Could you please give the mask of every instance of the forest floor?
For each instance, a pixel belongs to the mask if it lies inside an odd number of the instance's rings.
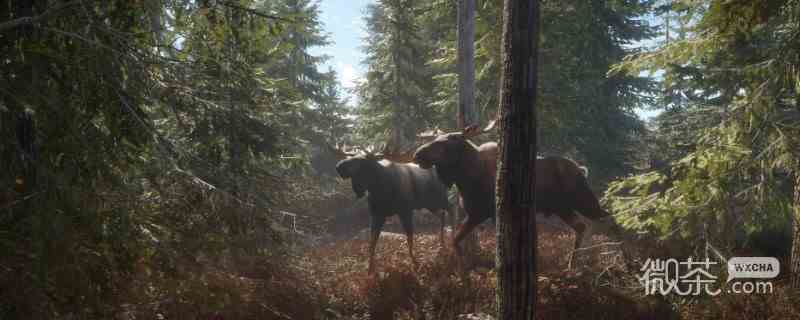
[[[389,219],[378,243],[375,274],[367,273],[367,210],[365,204],[344,196],[348,192],[341,192],[330,200],[297,202],[305,206],[291,209],[305,216],[298,224],[305,235],[316,235],[312,241],[301,241],[298,237],[288,258],[244,261],[224,270],[200,271],[200,286],[187,288],[181,298],[167,305],[161,304],[153,310],[167,319],[249,319],[302,320],[309,319],[408,320],[492,319],[495,310],[496,272],[494,268],[495,237],[493,226],[487,223],[477,229],[478,245],[466,269],[459,265],[449,244],[449,232],[443,248],[439,240],[437,218],[426,214],[417,215],[416,223],[415,252],[420,265],[416,268],[411,264],[404,236],[396,218]],[[583,251],[569,269],[569,257],[574,241],[574,233],[542,218],[538,227],[537,254],[538,282],[537,319],[800,319],[800,301],[792,298],[784,279],[776,279],[773,294],[724,294],[717,296],[676,296],[646,295],[638,281],[645,258],[678,257],[686,249],[670,249],[662,242],[645,240],[625,244],[626,258],[620,257],[620,247],[606,244],[613,241],[601,233],[593,236],[591,249]],[[131,320],[151,317],[120,317]]]
[[[316,244],[304,247],[297,246],[289,261],[273,259],[266,263],[262,260],[239,264],[227,270],[197,271],[202,276],[176,298],[153,307],[152,313],[142,310],[121,315],[117,319],[149,319],[153,313],[164,319],[203,319],[226,320],[232,319],[303,320],[310,319],[397,320],[449,320],[453,319],[488,320],[495,312],[496,272],[494,268],[495,236],[493,227],[487,223],[477,230],[478,246],[466,270],[460,266],[449,245],[441,247],[438,234],[430,223],[423,223],[415,239],[415,251],[420,265],[415,269],[408,255],[405,237],[394,232],[398,230],[397,221],[390,221],[380,239],[376,253],[377,273],[367,273],[367,243],[363,231],[317,239]],[[573,233],[550,225],[540,224],[538,228],[537,268],[538,282],[537,319],[800,319],[800,303],[790,293],[785,280],[777,279],[772,294],[722,294],[718,296],[692,296],[688,297],[647,295],[637,279],[641,274],[641,257],[664,257],[667,253],[657,245],[639,242],[625,246],[627,259],[622,259],[604,235],[593,236],[593,248],[582,253],[570,269],[568,256],[574,240]]]
[[[415,248],[420,267],[414,268],[409,257],[404,236],[385,232],[379,241],[376,257],[378,273],[371,275],[367,273],[366,255],[368,243],[358,237],[312,248],[303,255],[302,269],[307,271],[309,279],[314,279],[331,306],[329,311],[333,317],[356,319],[454,319],[467,314],[494,314],[495,302],[496,276],[494,268],[495,237],[492,226],[486,225],[478,231],[479,248],[471,260],[469,272],[463,272],[449,247],[449,240],[443,249],[437,233],[422,234],[415,237]],[[572,233],[547,225],[539,225],[538,268],[539,305],[537,311],[539,319],[670,319],[670,307],[654,302],[648,304],[629,298],[629,294],[611,283],[618,274],[621,267],[612,259],[608,247],[601,245],[582,254],[581,267],[568,270],[569,254],[574,238]],[[594,237],[595,243],[608,243],[607,237],[599,235]]]
[[[415,237],[415,250],[420,266],[414,269],[409,257],[404,236],[385,232],[379,241],[376,257],[378,273],[371,275],[367,272],[367,241],[357,237],[315,247],[305,251],[301,258],[300,268],[308,279],[313,279],[314,285],[326,302],[326,317],[349,319],[485,319],[495,312],[496,274],[494,268],[495,237],[493,227],[487,224],[478,230],[479,248],[473,258],[468,272],[463,272],[449,247],[442,248],[437,233],[419,234]],[[692,299],[678,299],[645,295],[636,278],[642,272],[627,269],[614,247],[603,245],[610,240],[602,235],[594,235],[593,242],[596,247],[581,254],[575,268],[568,269],[569,253],[574,240],[573,233],[541,223],[538,229],[538,296],[537,319],[703,319],[707,318],[738,319],[784,319],[799,314],[780,284],[776,285],[775,292],[769,295],[732,295]],[[648,248],[636,248],[641,251],[655,252]]]

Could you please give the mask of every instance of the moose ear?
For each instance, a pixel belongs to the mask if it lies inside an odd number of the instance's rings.
[[[341,178],[346,179],[350,177],[350,174],[348,169],[347,168],[347,164],[346,160],[343,160],[338,162],[335,168],[337,172]]]
[[[489,124],[481,131],[486,132],[488,132],[494,129],[497,123],[498,119],[496,118],[489,122]]]

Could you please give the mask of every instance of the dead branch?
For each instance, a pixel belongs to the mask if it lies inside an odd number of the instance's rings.
[[[236,4],[228,1],[223,0],[219,0],[218,3],[227,7],[243,11],[260,17],[273,20],[277,20],[292,23],[298,22],[296,20],[290,19],[285,18],[273,15],[267,14],[263,12]]]

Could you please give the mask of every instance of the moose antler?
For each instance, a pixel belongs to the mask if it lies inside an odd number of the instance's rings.
[[[377,157],[381,155],[381,153],[376,151],[380,149],[380,148],[372,144],[371,144],[362,150],[366,153],[366,154]]]
[[[446,133],[441,130],[440,130],[438,126],[433,129],[427,130],[417,134],[417,138],[424,140],[428,140],[433,139],[440,135],[444,134]]]
[[[337,143],[335,147],[327,143],[325,143],[326,148],[328,148],[330,152],[334,154],[337,159],[338,160],[342,160],[355,155],[356,153],[351,150],[347,150],[348,146],[344,143]]]
[[[413,155],[417,146],[404,151],[392,151],[388,144],[381,144],[380,148],[373,145],[369,145],[365,147],[359,147],[349,146],[343,143],[341,144],[337,143],[335,147],[326,143],[325,146],[339,161],[356,155],[360,152],[362,152],[378,159],[386,159],[398,163],[408,163],[413,162]]]
[[[380,159],[385,159],[397,163],[408,163],[413,162],[413,156],[416,148],[412,148],[408,150],[402,151],[392,151],[390,145],[387,143],[383,143],[379,153],[373,151],[377,149],[370,145],[369,151],[366,152],[372,156],[372,157]]]
[[[489,122],[489,123],[485,128],[481,130],[477,124],[474,124],[466,127],[462,132],[463,135],[467,138],[472,138],[479,135],[486,133],[494,129],[495,126],[498,119],[497,120],[496,118]]]
[[[405,151],[393,152],[386,150],[383,154],[383,158],[391,161],[397,163],[408,163],[413,162],[413,158],[416,148],[412,148]]]
[[[492,120],[491,120],[485,128],[481,130],[477,124],[473,124],[465,127],[461,132],[465,137],[470,138],[489,132],[495,128],[498,118],[496,117]],[[446,133],[437,127],[421,132],[416,135],[418,139],[420,139],[426,142]]]

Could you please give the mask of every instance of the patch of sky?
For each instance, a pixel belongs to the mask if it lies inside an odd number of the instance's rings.
[[[319,0],[320,19],[323,24],[322,28],[328,33],[331,44],[327,46],[311,48],[310,53],[316,55],[327,55],[331,58],[321,65],[321,71],[334,70],[342,87],[342,95],[348,98],[351,105],[355,105],[357,101],[351,91],[362,78],[366,68],[361,63],[364,59],[362,48],[363,44],[362,40],[366,35],[363,18],[367,5],[373,2],[372,0]]]

